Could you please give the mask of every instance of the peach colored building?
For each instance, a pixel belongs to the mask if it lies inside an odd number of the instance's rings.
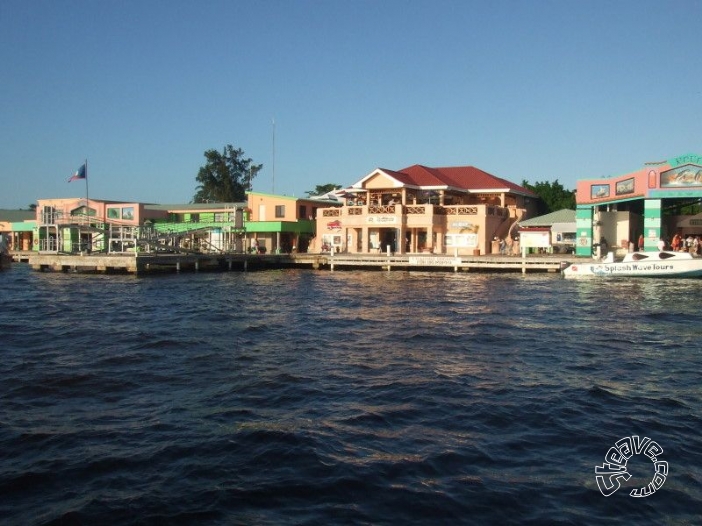
[[[345,205],[339,207],[319,209],[317,216],[316,236],[312,245],[312,250],[354,253],[392,252],[397,253],[422,253],[471,255],[493,253],[493,240],[513,236],[512,227],[518,220],[530,217],[535,211],[538,197],[527,189],[471,166],[437,168],[416,165],[397,171],[378,168],[340,193]]]
[[[297,251],[302,252],[308,251],[311,239],[315,236],[315,218],[320,208],[335,208],[341,205],[337,201],[317,198],[302,198],[253,192],[247,192],[247,199],[249,212],[246,224],[246,245],[250,250],[256,248],[264,250],[268,253]]]
[[[29,251],[32,247],[32,238],[35,225],[35,220],[34,213],[30,210],[0,210],[0,232],[8,249],[15,251]]]

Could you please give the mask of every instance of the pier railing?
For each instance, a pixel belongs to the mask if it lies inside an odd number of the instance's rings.
[[[559,273],[564,261],[578,261],[573,257],[494,257],[490,256],[466,257],[434,256],[417,254],[407,255],[383,255],[321,254],[317,253],[277,255],[245,254],[159,254],[152,253],[116,254],[35,254],[30,254],[28,263],[36,270],[44,270],[84,272],[117,272],[144,273],[165,271],[200,270],[259,270],[297,267],[319,270],[340,271],[345,269],[456,272],[522,272]]]

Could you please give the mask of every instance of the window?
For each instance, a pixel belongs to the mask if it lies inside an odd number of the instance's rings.
[[[303,219],[306,218],[307,214],[307,207],[304,205],[300,205],[299,209],[299,213],[298,217]]]
[[[285,205],[276,205],[275,208],[275,217],[277,218],[281,218],[285,217]]]

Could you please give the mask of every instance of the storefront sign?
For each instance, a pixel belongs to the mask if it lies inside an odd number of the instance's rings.
[[[676,167],[685,164],[691,164],[702,165],[702,156],[693,154],[685,155],[673,159],[670,163],[672,167]]]
[[[466,247],[473,248],[478,247],[478,236],[475,234],[446,234],[445,239],[445,245],[448,247]]]
[[[702,167],[691,165],[683,165],[683,166],[661,173],[660,182],[660,187],[663,188],[690,187],[697,187],[702,186]]]
[[[398,220],[397,216],[385,215],[380,215],[376,216],[367,216],[366,221],[369,224],[397,224]]]
[[[520,246],[523,248],[546,248],[550,246],[550,233],[547,231],[540,231],[536,232],[520,232]]]
[[[426,266],[456,266],[461,264],[461,258],[443,257],[409,257],[409,265]]]

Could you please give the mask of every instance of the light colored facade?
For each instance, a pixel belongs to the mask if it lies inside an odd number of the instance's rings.
[[[336,208],[340,206],[338,202],[330,199],[308,198],[300,198],[254,192],[247,192],[248,217],[246,223],[245,245],[250,250],[257,248],[268,253],[286,253],[294,251],[307,252],[312,238],[315,234],[315,218],[320,208]]]
[[[34,233],[34,249],[44,252],[66,252],[105,251],[114,246],[114,241],[119,241],[121,246],[130,243],[134,246],[138,227],[147,219],[153,219],[166,216],[165,212],[146,212],[144,203],[108,201],[80,198],[59,198],[37,200],[36,219],[36,229]]]
[[[43,199],[38,200],[33,238],[33,249],[43,252],[130,252],[136,250],[162,250],[208,252],[242,252],[256,250],[263,253],[281,253],[296,250],[305,251],[315,232],[315,216],[319,207],[340,206],[337,201],[326,199],[300,198],[249,192],[245,203],[199,203],[163,205],[133,202],[121,202],[79,198]]]
[[[234,251],[242,245],[244,203],[212,203],[177,205],[158,205],[134,202],[123,202],[78,198],[38,199],[33,249],[43,252],[128,252],[136,250],[138,246],[148,249],[171,249],[201,251]]]
[[[34,220],[36,215],[30,210],[0,210],[0,235],[3,235],[7,248],[13,251],[30,251],[32,247],[33,232],[36,224]]]
[[[529,190],[471,166],[461,167],[435,168],[415,165],[399,171],[377,169],[343,191],[344,205],[340,207],[320,209],[317,214],[316,235],[311,246],[312,250],[354,253],[421,253],[471,255],[492,253],[494,239],[513,236],[512,227],[520,219],[528,217],[535,212],[538,197]]]
[[[618,247],[622,250],[629,250],[636,245],[640,235],[644,235],[644,250],[656,251],[659,239],[669,240],[676,233],[687,235],[702,235],[702,220],[677,213],[683,207],[698,203],[702,197],[702,154],[686,154],[664,161],[645,163],[643,167],[635,171],[619,176],[578,181],[576,199],[576,255],[591,257],[594,247],[601,242],[607,244],[609,248]]]
[[[575,210],[569,209],[564,209],[522,221],[519,224],[519,246],[530,252],[545,251],[551,253],[572,253],[574,249],[576,234]]]
[[[246,207],[245,202],[227,203],[198,203],[163,205],[146,204],[144,208],[149,217],[144,220],[141,235],[143,239],[152,238],[157,244],[186,251],[211,252],[242,252],[244,245],[244,222]],[[156,216],[157,212],[166,213],[165,217]]]

